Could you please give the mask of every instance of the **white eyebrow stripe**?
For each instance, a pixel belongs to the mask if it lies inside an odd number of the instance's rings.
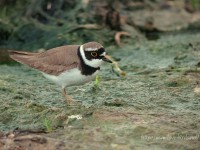
[[[104,52],[99,56],[105,56],[106,54],[106,52]]]
[[[98,49],[96,48],[86,48],[85,51],[96,51]]]

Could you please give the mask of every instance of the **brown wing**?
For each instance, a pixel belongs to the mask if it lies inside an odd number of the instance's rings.
[[[58,75],[64,71],[77,67],[80,61],[78,55],[77,56],[78,45],[71,45],[67,46],[63,46],[51,49],[45,52],[39,53],[20,52],[18,51],[10,51],[10,57],[15,60],[19,62],[27,65],[31,67],[39,70],[45,73],[47,73],[53,75]]]

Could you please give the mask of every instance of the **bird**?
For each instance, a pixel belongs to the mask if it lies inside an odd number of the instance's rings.
[[[66,45],[53,48],[43,52],[31,52],[21,51],[9,50],[9,56],[14,60],[22,64],[24,64],[41,72],[44,77],[61,87],[61,92],[64,98],[67,105],[70,105],[74,103],[74,100],[68,95],[66,91],[66,87],[81,85],[94,79],[99,71],[103,61],[107,62],[112,63],[111,59],[106,53],[105,49],[100,43],[96,42],[90,42],[80,45]]]

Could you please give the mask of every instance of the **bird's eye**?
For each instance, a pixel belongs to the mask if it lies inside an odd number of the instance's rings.
[[[97,56],[97,52],[91,52],[91,56],[96,57]]]

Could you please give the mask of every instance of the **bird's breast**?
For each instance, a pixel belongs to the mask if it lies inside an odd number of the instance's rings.
[[[91,75],[83,75],[79,69],[77,68],[75,68],[64,72],[57,76],[51,75],[44,73],[43,74],[46,78],[63,87],[63,88],[69,86],[80,85],[87,82],[91,81],[96,75],[98,72],[98,70]]]

